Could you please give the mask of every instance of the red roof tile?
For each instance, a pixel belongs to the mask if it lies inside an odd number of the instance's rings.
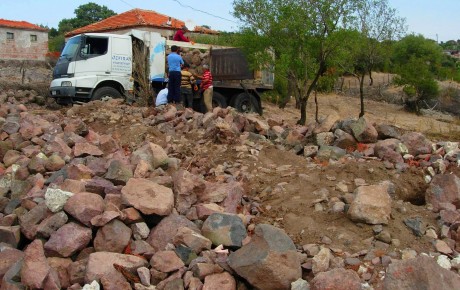
[[[37,25],[24,21],[17,21],[2,19],[0,17],[0,27],[7,27],[20,29],[35,30],[44,31],[44,32],[48,31],[48,30]]]
[[[152,27],[170,29],[177,29],[185,25],[185,22],[171,17],[171,24],[168,25],[169,16],[155,12],[156,11],[137,9],[132,9],[132,10],[113,16],[103,20],[72,31],[66,34],[67,37],[83,33],[108,31],[118,29],[149,26]]]

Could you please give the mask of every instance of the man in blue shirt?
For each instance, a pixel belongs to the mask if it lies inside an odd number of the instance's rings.
[[[181,65],[185,63],[182,58],[179,54],[179,47],[174,45],[171,48],[171,53],[167,56],[167,61],[169,68],[169,72],[168,95],[168,103],[172,103],[181,104],[181,94],[180,90],[181,80]]]

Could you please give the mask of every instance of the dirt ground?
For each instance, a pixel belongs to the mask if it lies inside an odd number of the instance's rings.
[[[428,252],[434,249],[427,238],[418,238],[404,225],[403,220],[414,217],[421,217],[427,227],[437,228],[436,215],[427,210],[424,203],[424,197],[427,186],[423,179],[424,174],[421,169],[415,167],[402,173],[386,169],[381,162],[370,160],[359,162],[352,160],[343,163],[329,164],[325,166],[310,164],[302,157],[289,152],[281,152],[274,148],[268,148],[260,153],[259,159],[261,168],[272,168],[289,167],[285,172],[271,174],[259,173],[250,183],[251,191],[260,196],[268,187],[281,188],[261,198],[262,208],[266,209],[258,220],[260,222],[268,222],[284,228],[297,244],[319,243],[324,235],[332,239],[333,245],[346,251],[354,252],[369,248],[370,241],[368,239],[373,237],[372,226],[352,222],[344,214],[330,213],[327,201],[323,202],[325,211],[315,211],[313,202],[320,197],[311,193],[324,187],[329,190],[330,197],[344,198],[344,194],[335,188],[339,182],[347,183],[350,194],[356,187],[354,181],[357,177],[364,179],[367,184],[375,184],[388,180],[395,184],[396,190],[394,198],[391,221],[384,229],[389,230],[393,239],[400,240],[400,246],[389,250],[399,250],[410,247],[419,252]],[[434,141],[460,141],[457,136],[460,131],[457,118],[446,114],[426,112],[420,116],[405,112],[401,106],[366,100],[366,118],[378,124],[384,123],[395,125],[405,130],[422,132]],[[339,114],[341,119],[356,118],[359,114],[359,99],[337,95],[318,95],[319,109],[319,118],[324,117],[334,112]],[[270,104],[264,104],[264,113],[266,119],[274,115],[281,116],[290,124],[295,124],[299,117],[299,112],[294,108],[294,104],[290,103],[287,108],[282,110]],[[307,109],[308,121],[314,120],[315,110],[314,102],[310,100]]]
[[[90,111],[77,111],[77,115],[82,117],[95,132],[112,133],[127,150],[132,150],[146,139],[162,146],[172,145],[175,149],[174,156],[182,160],[182,166],[190,169],[194,167],[201,169],[207,179],[213,179],[209,170],[220,165],[234,165],[234,168],[246,168],[252,174],[244,183],[248,196],[260,203],[256,223],[269,223],[282,228],[289,234],[298,246],[322,242],[325,236],[332,240],[331,246],[352,253],[372,248],[373,226],[352,222],[342,213],[332,213],[330,201],[347,198],[347,194],[335,188],[339,182],[346,184],[350,194],[356,188],[355,179],[360,178],[370,185],[389,180],[395,185],[395,191],[392,212],[392,219],[384,229],[389,231],[392,239],[398,239],[400,244],[392,244],[387,252],[411,248],[419,252],[430,252],[434,249],[427,237],[419,238],[412,234],[402,221],[407,218],[420,217],[426,226],[438,229],[435,215],[425,207],[424,196],[427,186],[423,179],[424,175],[421,169],[415,167],[402,173],[386,169],[381,162],[374,160],[356,160],[351,158],[342,162],[323,164],[310,163],[303,157],[290,152],[281,150],[271,143],[264,143],[258,157],[250,158],[243,158],[233,145],[218,145],[211,142],[200,142],[200,136],[166,136],[155,127],[142,125],[139,121],[141,114],[129,120],[123,119],[113,122],[104,122],[90,117]],[[403,129],[422,132],[429,136],[451,141],[460,141],[449,138],[460,132],[457,120],[449,115],[437,114],[418,116],[405,112],[400,106],[372,101],[366,101],[367,118],[377,123],[393,124]],[[334,111],[340,115],[342,119],[358,117],[359,111],[359,99],[336,95],[318,95],[321,118]],[[272,104],[265,103],[263,119],[267,119],[273,116],[282,117],[286,123],[294,126],[299,116],[299,112],[291,102],[283,111]],[[315,205],[320,197],[313,192],[326,189],[329,193],[326,200],[321,202],[323,210],[315,210]],[[308,104],[308,121],[314,121],[314,102]],[[60,111],[66,115],[68,107]],[[98,110],[97,106],[92,109],[93,113]],[[186,138],[186,142],[175,141]]]

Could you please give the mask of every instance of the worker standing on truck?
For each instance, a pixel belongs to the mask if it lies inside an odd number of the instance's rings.
[[[184,103],[184,107],[189,108],[193,108],[193,92],[192,88],[196,86],[196,82],[194,77],[192,73],[190,72],[189,71],[189,64],[185,63],[182,67],[181,76],[181,96]]]
[[[186,26],[184,25],[182,28],[177,31],[176,32],[173,38],[174,41],[190,42],[190,39],[188,38],[184,35],[188,30]]]
[[[213,86],[213,78],[211,73],[209,69],[209,65],[205,64],[201,67],[203,67],[204,71],[202,76],[195,76],[198,78],[202,80],[200,87],[201,87],[201,91],[203,92],[203,96],[204,102],[207,112],[212,112],[213,107],[212,106]]]
[[[167,60],[169,68],[168,96],[168,103],[172,103],[179,104],[181,103],[181,95],[180,91],[181,81],[181,67],[184,63],[182,57],[178,54],[179,50],[178,46],[173,45],[171,48],[172,52],[168,55]]]

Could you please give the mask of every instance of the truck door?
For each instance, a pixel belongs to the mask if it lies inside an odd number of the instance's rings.
[[[111,67],[110,54],[109,37],[84,35],[81,40],[80,50],[78,54],[77,62],[75,64],[75,77],[79,77],[76,86],[79,87],[94,87],[97,81],[97,76],[104,75],[110,73]]]

